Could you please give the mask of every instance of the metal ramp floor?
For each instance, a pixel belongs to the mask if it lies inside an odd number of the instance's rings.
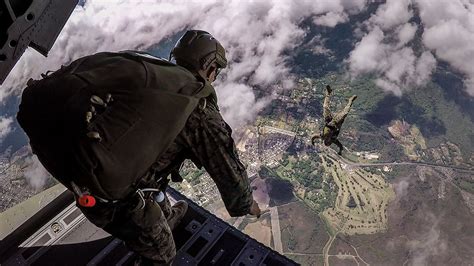
[[[43,217],[33,216],[28,222],[3,240],[1,244],[0,265],[132,265],[137,255],[127,249],[123,242],[112,237],[89,222],[75,206],[71,196],[63,195],[45,208],[58,208],[58,200],[62,200],[63,208],[57,209],[55,213],[50,210],[49,217]],[[239,231],[183,196],[178,192],[171,188],[167,191],[171,201],[186,200],[189,205],[188,211],[180,224],[173,232],[177,249],[177,255],[172,265],[235,265],[240,266],[263,265],[279,266],[281,265],[299,265]]]

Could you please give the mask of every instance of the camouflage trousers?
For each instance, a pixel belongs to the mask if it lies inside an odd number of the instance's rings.
[[[165,195],[165,200],[159,204],[154,201],[150,195],[146,196],[144,203],[137,194],[128,203],[121,205],[111,206],[101,203],[97,203],[93,208],[80,208],[85,216],[93,223],[112,235],[124,241],[127,247],[141,256],[140,265],[170,265],[176,254],[176,248],[171,229],[167,221],[171,213],[171,207],[168,199]]]
[[[323,104],[323,114],[324,120],[327,124],[328,123],[332,121],[334,125],[339,129],[342,125],[349,112],[353,102],[352,101],[348,101],[348,102],[344,108],[344,109],[334,115],[330,110],[330,98],[331,94],[326,92]]]

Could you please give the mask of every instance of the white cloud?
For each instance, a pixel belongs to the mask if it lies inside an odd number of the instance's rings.
[[[365,7],[366,0],[351,1],[347,0],[324,1],[304,0],[298,2],[277,0],[269,1],[258,0],[254,1],[220,1],[214,0],[192,1],[154,0],[88,0],[84,7],[78,7],[70,18],[47,59],[29,49],[20,60],[2,87],[15,90],[1,89],[0,101],[9,94],[19,91],[30,77],[38,78],[40,73],[56,69],[61,65],[83,56],[102,51],[115,51],[127,49],[144,49],[184,29],[197,28],[209,31],[227,48],[230,64],[217,88],[221,94],[228,97],[220,103],[226,104],[224,115],[232,125],[240,125],[252,119],[264,101],[258,102],[252,88],[275,88],[274,84],[278,84],[289,79],[288,55],[284,53],[300,44],[306,32],[298,26],[305,18],[314,18],[319,23],[333,26],[348,19],[347,13],[357,13]],[[243,106],[252,106],[247,113],[243,114],[240,109]],[[224,88],[230,90],[223,93]]]
[[[222,85],[220,90],[218,91],[219,105],[223,113],[226,114],[226,120],[232,122],[231,126],[239,126],[245,124],[245,122],[251,121],[256,113],[268,104],[270,98],[265,98],[258,100],[256,99],[251,87],[243,84],[235,83],[227,83]]]
[[[368,0],[350,0],[324,1],[302,0],[296,4],[290,1],[224,1],[212,0],[194,1],[150,0],[117,0],[111,1],[89,0],[85,6],[76,8],[47,59],[29,49],[17,64],[0,91],[0,102],[7,96],[20,91],[30,77],[38,78],[40,73],[56,69],[61,65],[83,56],[102,51],[115,51],[127,49],[144,49],[184,29],[197,28],[208,30],[218,38],[227,49],[230,63],[217,90],[241,84],[235,95],[226,91],[224,115],[234,127],[252,120],[258,110],[250,109],[253,114],[237,117],[229,113],[240,113],[231,100],[239,104],[244,100],[251,106],[261,106],[256,101],[253,90],[257,87],[262,88],[275,88],[277,84],[289,79],[288,52],[300,45],[306,32],[298,25],[308,17],[316,24],[331,27],[348,20],[350,15],[364,10]],[[466,75],[465,83],[469,93],[474,96],[474,71],[472,62],[474,57],[474,25],[473,4],[466,0],[440,1],[418,0],[387,0],[357,31],[361,38],[347,60],[352,75],[374,73],[378,75],[377,85],[398,95],[409,88],[424,85],[429,79],[437,64],[432,52]],[[423,42],[426,51],[415,52],[410,45],[419,27],[423,27]],[[417,6],[423,23],[416,25],[410,22]],[[312,50],[317,53],[329,53],[323,46],[316,43]],[[254,96],[242,99],[241,95]],[[273,93],[268,89],[267,94]]]
[[[319,34],[316,34],[310,41],[306,43],[298,49],[303,49],[310,50],[313,54],[317,55],[320,54],[328,56],[333,56],[334,52],[326,47],[326,43],[328,39],[324,38]]]
[[[402,92],[400,88],[397,84],[390,81],[382,78],[378,78],[377,80],[376,78],[375,84],[379,87],[387,91],[389,91],[393,93],[395,95],[400,97],[402,94]]]
[[[317,7],[312,10],[316,10],[313,22],[317,25],[325,26],[329,27],[333,27],[340,23],[347,22],[349,18],[349,15],[357,13],[363,10],[367,2],[366,0],[355,0],[357,1],[349,0],[344,0],[340,1],[313,1],[313,7]]]
[[[0,142],[1,144],[3,140],[8,134],[12,132],[12,127],[13,119],[14,118],[1,116],[0,119]]]
[[[366,0],[342,0],[341,3],[341,4],[346,12],[349,14],[356,14],[360,12],[365,8],[368,1]]]
[[[401,47],[405,45],[415,37],[415,34],[418,27],[415,25],[410,23],[406,23],[401,26],[400,27],[398,31],[398,39],[399,41],[398,46]]]
[[[413,240],[408,241],[407,246],[410,252],[410,260],[408,261],[409,265],[415,265],[413,266],[424,265],[429,265],[429,261],[434,257],[440,257],[444,255],[448,249],[447,241],[442,237],[440,228],[439,227],[439,219],[431,213],[427,212],[425,217],[426,217],[425,223],[429,229],[424,232],[418,232],[419,236],[418,234]]]
[[[12,71],[2,87],[7,88],[21,89],[30,77],[38,78],[41,73],[59,68],[61,64],[66,64],[77,58],[94,53],[104,51],[116,51],[134,48],[138,49],[148,47],[184,27],[186,23],[182,19],[178,19],[171,11],[182,14],[187,18],[187,22],[196,22],[200,12],[191,12],[192,9],[198,10],[208,7],[209,3],[203,2],[202,6],[192,2],[188,3],[189,8],[175,6],[165,3],[154,5],[149,1],[135,1],[136,3],[121,1],[92,1],[87,1],[85,8],[77,7],[69,19],[47,58],[42,57],[32,49],[28,49]]]
[[[414,71],[414,65],[416,58],[412,49],[405,47],[401,49],[397,50],[391,50],[391,46],[388,50],[388,56],[384,62],[386,66],[385,76],[390,80],[394,82],[401,82],[405,75],[413,76]]]
[[[399,96],[402,94],[402,89],[415,85],[422,85],[429,77],[435,66],[435,61],[433,56],[428,52],[423,53],[419,58],[415,55],[413,49],[402,44],[409,41],[413,36],[414,27],[408,23],[398,28],[398,35],[401,36],[399,44],[391,44],[386,42],[387,37],[380,27],[374,26],[372,30],[364,36],[351,53],[348,60],[350,72],[354,75],[358,75],[368,73],[377,73],[378,77],[376,83],[378,86]]]
[[[409,183],[406,179],[402,179],[402,180],[398,182],[393,184],[394,189],[396,193],[396,195],[398,199],[403,198],[407,195],[408,191]]]
[[[428,51],[426,51],[422,53],[422,54],[417,60],[415,68],[414,83],[415,81],[416,85],[420,86],[429,81],[432,71],[435,69],[436,65],[436,60],[432,53]]]
[[[27,166],[24,171],[24,175],[29,185],[36,191],[41,191],[46,183],[48,179],[50,176],[49,172],[45,169],[35,154],[33,156],[26,159],[25,163]]]
[[[216,36],[227,49],[230,63],[217,86],[219,93],[229,98],[219,101],[226,104],[224,115],[234,127],[252,120],[258,110],[254,108],[248,109],[254,113],[242,115],[238,106],[244,100],[248,106],[261,106],[265,101],[257,102],[254,91],[256,87],[264,90],[267,96],[272,94],[271,89],[282,86],[273,86],[291,79],[288,52],[298,47],[306,34],[300,23],[309,18],[316,24],[332,27],[349,19],[349,15],[363,11],[367,4],[367,0],[345,0],[325,1],[303,0],[297,2],[273,0],[233,1],[203,0],[199,1],[145,0],[89,0],[84,7],[77,7],[46,60],[30,48],[17,64],[0,91],[0,102],[7,96],[21,91],[29,77],[38,78],[41,73],[54,69],[82,56],[102,51],[115,51],[127,49],[145,49],[170,36],[185,29],[198,28],[207,30]],[[385,4],[381,4],[375,13],[357,30],[361,38],[347,60],[352,75],[377,73],[379,86],[398,95],[409,88],[423,85],[429,79],[436,65],[434,53],[466,75],[465,83],[470,93],[474,96],[474,71],[472,65],[474,36],[473,5],[465,0],[441,1],[415,0],[388,0]],[[415,52],[411,45],[418,30],[424,30],[423,39],[425,50]],[[414,25],[411,21],[415,6],[419,8],[422,24]],[[329,53],[320,45],[315,45],[312,50],[318,53]],[[233,95],[232,86],[239,86]],[[223,88],[232,90],[224,93]]]
[[[347,61],[352,76],[368,73],[378,74],[377,85],[382,88],[398,95],[411,88],[424,85],[429,81],[437,63],[433,53],[440,59],[444,60],[466,76],[464,83],[469,94],[474,96],[474,32],[474,3],[465,0],[443,1],[417,0],[389,0],[384,4],[380,5],[375,13],[360,27],[356,31],[362,38],[357,44]],[[415,14],[415,6],[419,12],[421,20],[420,26],[410,22]],[[415,48],[409,43],[416,38],[420,38],[424,46]],[[422,27],[423,36],[416,36],[418,27]]]
[[[329,12],[325,14],[320,16],[319,16],[314,19],[315,24],[324,26],[333,27],[340,23],[345,22],[348,20],[348,15],[344,13],[339,13]]]
[[[381,5],[377,10],[375,15],[373,15],[370,19],[372,23],[379,25],[382,29],[387,30],[397,26],[405,23],[409,21],[409,19],[413,16],[413,12],[409,8],[412,1],[410,0],[388,0],[385,4]]]
[[[381,43],[384,37],[384,32],[377,27],[376,26],[373,30],[363,37],[361,41],[356,45],[355,49],[351,52],[349,60],[350,66],[349,64],[350,69],[353,74],[357,75],[374,71],[378,68],[380,63],[379,59],[385,57],[385,46]]]
[[[407,90],[413,87],[424,85],[429,79],[436,66],[436,61],[432,54],[428,51],[424,51],[420,56],[416,54],[410,43],[415,37],[418,26],[409,22],[413,15],[413,11],[410,9],[412,5],[412,1],[408,0],[399,1],[395,0],[389,0],[384,4],[380,5],[377,10],[364,25],[368,31],[357,44],[347,60],[352,76],[369,73],[373,73],[377,74],[376,84],[381,88],[401,97],[403,91]],[[358,32],[364,32],[363,28],[359,28]]]
[[[423,36],[423,42],[425,46],[434,51],[437,57],[447,62],[466,76],[465,83],[468,93],[474,97],[474,14],[474,3],[460,0],[450,1],[431,1],[419,0],[418,5],[420,9],[420,16],[425,26],[425,30]]]

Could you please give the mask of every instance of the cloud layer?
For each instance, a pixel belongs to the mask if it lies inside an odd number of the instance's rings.
[[[420,16],[425,26],[425,30],[423,34],[423,42],[425,46],[434,51],[437,57],[447,62],[466,76],[465,83],[468,93],[474,97],[474,2],[465,0],[449,1],[439,1],[417,0],[420,11]]]
[[[414,13],[410,8],[412,4],[410,0],[404,0],[396,1],[390,0],[384,4],[379,6],[377,10],[364,25],[369,30],[356,45],[355,49],[351,52],[348,62],[351,73],[356,76],[361,74],[370,73],[376,73],[378,77],[375,82],[379,87],[392,92],[396,95],[401,96],[403,89],[422,85],[428,81],[436,66],[436,60],[430,51],[425,51],[418,55],[416,51],[410,46],[410,42],[415,38],[418,26],[409,22]]]
[[[399,96],[406,90],[426,84],[430,79],[432,73],[435,69],[437,62],[435,56],[447,62],[465,76],[464,82],[468,93],[474,97],[474,69],[473,65],[474,55],[474,4],[465,0],[443,1],[413,0],[389,0],[384,4],[380,5],[377,10],[358,30],[363,33],[363,37],[356,45],[347,61],[352,76],[369,73],[377,74],[376,84],[383,89],[390,91]],[[412,22],[417,14],[422,21],[418,26]],[[421,39],[422,44],[420,48],[418,39]]]
[[[296,6],[293,2],[274,0],[242,1],[238,0],[228,1],[206,0],[192,1],[158,0],[87,0],[84,5],[76,8],[46,59],[32,49],[28,49],[16,65],[0,89],[0,104],[7,96],[20,93],[29,78],[39,78],[41,73],[57,69],[62,65],[86,55],[104,51],[117,51],[131,49],[145,50],[183,30],[190,29],[203,29],[212,33],[226,47],[229,63],[228,69],[224,70],[216,84],[220,107],[226,119],[235,129],[253,120],[258,112],[268,103],[275,89],[291,88],[293,84],[289,66],[287,52],[299,45],[306,33],[299,25],[305,18],[313,17],[316,24],[331,26],[347,21],[350,14],[359,12],[364,8],[366,0],[350,1],[346,0],[324,1],[302,0]],[[31,165],[25,172],[28,181],[36,189],[40,189],[46,183],[47,173],[36,158],[31,157]],[[9,133],[12,118],[0,118],[0,140]],[[264,94],[258,100],[255,94],[255,88]]]
[[[12,132],[12,127],[13,119],[10,117],[5,117],[1,116],[0,119],[0,144],[6,136],[10,133]]]
[[[63,30],[47,59],[43,58],[32,50],[27,51],[6,81],[0,94],[0,100],[23,87],[29,77],[39,77],[40,73],[56,68],[82,56],[102,51],[115,51],[127,49],[145,49],[172,35],[185,29],[196,28],[204,29],[216,36],[227,49],[230,65],[217,85],[218,93],[222,95],[220,103],[224,111],[224,115],[233,126],[239,126],[254,118],[259,109],[265,104],[266,99],[257,100],[253,91],[255,87],[268,91],[270,97],[272,89],[281,88],[278,84],[292,84],[287,81],[292,79],[287,62],[288,57],[285,53],[300,44],[306,32],[298,25],[307,17],[313,18],[315,24],[331,26],[347,21],[350,14],[360,12],[366,4],[366,0],[313,1],[309,0],[299,1],[297,5],[290,1],[237,1],[224,1],[206,0],[202,1],[140,0],[128,1],[120,0],[113,1],[88,0],[84,6],[76,9]]]
[[[327,27],[350,21],[350,16],[365,10],[368,0],[347,0],[323,1],[303,0],[298,2],[273,0],[233,1],[203,0],[199,1],[145,0],[88,0],[84,6],[76,8],[47,59],[30,49],[20,60],[0,90],[0,102],[7,96],[20,91],[30,77],[38,78],[40,73],[58,68],[82,56],[102,51],[117,51],[127,49],[145,49],[185,29],[196,28],[208,30],[222,42],[227,50],[230,63],[217,83],[217,88],[224,115],[233,127],[242,125],[252,120],[268,98],[257,99],[254,92],[256,87],[270,98],[275,88],[292,87],[288,52],[301,45],[306,33],[301,23],[309,18],[314,24]],[[436,58],[446,61],[466,76],[465,83],[468,92],[474,96],[474,71],[472,66],[474,33],[473,4],[466,0],[440,1],[416,0],[389,0],[377,9],[356,31],[360,36],[346,61],[353,76],[370,73],[377,74],[376,85],[400,96],[404,90],[423,85],[428,81],[437,64]],[[313,51],[317,53],[330,53],[316,38]],[[422,22],[418,25],[413,21],[418,15]]]
[[[41,191],[50,177],[50,176],[49,172],[45,169],[35,154],[33,156],[26,159],[25,163],[27,166],[24,171],[24,175],[29,185],[36,191]]]
[[[407,242],[407,247],[410,253],[410,258],[409,265],[429,265],[429,261],[433,259],[434,256],[442,257],[446,252],[448,248],[448,244],[442,235],[439,225],[439,219],[433,214],[427,211],[424,223],[428,229],[421,232],[418,232],[419,234],[416,239],[411,240]]]

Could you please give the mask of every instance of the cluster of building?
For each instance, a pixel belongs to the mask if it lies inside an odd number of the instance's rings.
[[[34,189],[29,187],[24,177],[23,169],[25,168],[22,165],[23,161],[23,157],[18,155],[17,153],[11,154],[11,149],[8,149],[0,155],[0,213],[11,207],[29,198],[37,193]],[[22,152],[21,148],[19,151]]]
[[[179,185],[179,189],[182,194],[196,203],[201,206],[205,206],[212,203],[217,199],[220,199],[220,195],[216,185],[208,174],[205,173],[197,177],[198,181],[191,184],[188,180],[184,179],[182,183]]]

